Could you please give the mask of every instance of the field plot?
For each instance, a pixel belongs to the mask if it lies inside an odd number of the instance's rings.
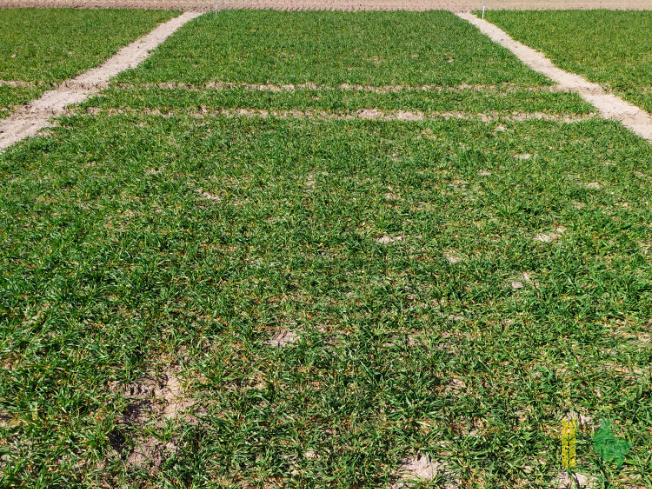
[[[406,487],[420,473],[419,487],[551,487],[560,472],[559,445],[560,419],[572,409],[581,416],[577,469],[605,486],[650,487],[650,401],[651,217],[652,146],[615,123],[599,119],[576,96],[561,93],[450,14],[294,14],[230,12],[203,16],[177,33],[146,62],[42,136],[30,139],[0,155],[0,300],[0,483],[12,488],[38,481],[42,486],[105,487]],[[291,25],[296,31],[340,19],[342,25],[368,29],[370,40],[391,31],[391,20],[413,23],[422,36],[406,41],[426,58],[424,76],[385,42],[366,48],[365,56],[386,60],[393,70],[361,64],[358,71],[338,68],[353,63],[326,28],[313,42],[322,51],[266,50],[261,37],[237,37],[224,23],[242,26],[245,19],[273,31]],[[591,429],[608,417],[633,447],[622,470],[602,461],[591,449]],[[446,38],[456,63],[427,52]],[[249,54],[258,52],[263,66],[246,65]],[[233,55],[219,56],[230,44],[222,38],[233,38]],[[186,49],[190,38],[205,44]]]
[[[25,103],[61,82],[100,64],[123,46],[152,30],[158,24],[176,16],[178,12],[150,11],[135,10],[129,11],[107,10],[43,9],[0,9],[0,117],[8,116],[14,106]]]
[[[649,34],[652,30],[652,12],[626,12],[593,10],[589,11],[537,12],[527,11],[518,12],[496,11],[488,12],[486,18],[506,31],[515,39],[542,52],[561,68],[581,75],[592,81],[600,84],[645,110],[652,113],[652,38]]]
[[[298,12],[291,15],[276,11],[230,11],[203,17],[185,27],[137,70],[124,72],[100,106],[116,108],[123,104],[137,108],[190,109],[204,107],[234,108],[241,106],[255,109],[348,112],[369,108],[392,111],[404,111],[527,112],[588,114],[594,111],[575,94],[556,93],[548,80],[523,66],[512,54],[496,45],[449,12],[363,12],[355,14],[340,12]]]
[[[270,84],[293,84],[310,83],[335,86],[342,84],[379,86],[394,85],[418,86],[423,85],[458,86],[464,83],[478,85],[510,83],[520,87],[549,84],[544,77],[522,66],[512,54],[496,46],[467,23],[459,20],[451,12],[362,12],[355,14],[343,12],[297,12],[291,15],[276,11],[228,11],[216,16],[205,16],[186,26],[137,71],[125,73],[121,80],[156,83],[173,81],[197,84],[212,81]]]

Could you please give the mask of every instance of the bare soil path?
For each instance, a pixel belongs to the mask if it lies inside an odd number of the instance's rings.
[[[623,125],[647,140],[652,141],[652,115],[628,102],[612,94],[606,93],[600,85],[593,83],[578,75],[567,72],[557,67],[541,53],[536,51],[513,39],[506,33],[496,26],[469,13],[458,13],[458,16],[474,25],[492,40],[514,53],[522,62],[534,70],[543,74],[559,84],[560,89],[576,92],[585,100],[596,107],[603,118],[620,121]]]
[[[416,11],[445,9],[457,12],[467,12],[481,8],[483,0],[217,0],[220,9],[240,9],[245,8],[258,9],[301,10],[342,10],[346,11],[367,10],[412,10]],[[87,8],[136,8],[159,9],[178,9],[188,11],[207,11],[215,9],[216,4],[215,0],[0,0],[0,7],[64,7]],[[487,7],[491,9],[534,9],[538,10],[557,9],[611,9],[652,10],[652,0],[487,0]]]
[[[79,103],[103,88],[110,78],[127,69],[134,68],[148,57],[151,51],[163,42],[180,27],[201,14],[188,12],[161,25],[145,36],[128,45],[120,50],[103,64],[84,73],[71,80],[63,83],[56,89],[45,92],[39,99],[26,106],[17,109],[14,114],[0,123],[0,151],[21,140],[26,137],[33,136],[40,130],[51,125],[49,121],[52,117],[63,114],[68,105]]]

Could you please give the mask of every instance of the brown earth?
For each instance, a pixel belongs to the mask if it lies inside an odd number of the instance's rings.
[[[443,9],[458,12],[466,12],[481,8],[483,0],[216,0],[39,0],[0,0],[0,8],[13,7],[63,7],[86,8],[137,8],[160,9],[178,9],[188,11],[208,11],[216,9],[239,9],[244,8],[290,10],[342,10],[346,11],[367,10],[412,10],[417,11]],[[492,9],[609,9],[652,10],[652,0],[487,0],[487,8]]]

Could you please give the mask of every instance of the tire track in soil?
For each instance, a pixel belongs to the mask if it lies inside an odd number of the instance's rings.
[[[12,115],[0,123],[0,151],[4,150],[13,144],[27,137],[36,135],[39,130],[54,125],[49,121],[53,117],[65,114],[67,106],[83,102],[90,96],[98,92],[105,86],[109,79],[123,71],[136,67],[150,56],[150,52],[162,43],[178,29],[191,20],[202,14],[187,12],[161,25],[148,34],[121,49],[104,63],[62,84],[54,90],[47,91],[38,99],[26,106],[17,107]],[[67,87],[68,82],[72,88]]]
[[[632,104],[612,94],[606,92],[599,84],[593,83],[578,75],[568,72],[557,67],[543,54],[513,39],[505,32],[496,26],[471,14],[463,13],[456,13],[459,17],[475,26],[493,41],[509,50],[530,68],[546,76],[557,83],[561,89],[571,91],[576,93],[599,110],[600,116],[605,119],[618,121],[623,125],[638,135],[652,142],[652,115]]]

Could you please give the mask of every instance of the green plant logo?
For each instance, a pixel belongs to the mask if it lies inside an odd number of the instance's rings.
[[[631,447],[626,441],[616,438],[612,433],[611,426],[611,422],[607,420],[602,420],[600,429],[595,434],[593,438],[594,449],[606,462],[613,461],[620,468],[624,462],[626,455]]]

